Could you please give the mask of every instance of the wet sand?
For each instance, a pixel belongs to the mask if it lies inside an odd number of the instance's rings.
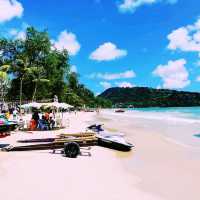
[[[148,119],[148,124],[152,124],[151,129],[143,119],[137,119],[131,120],[122,116],[115,116],[103,113],[104,114],[99,115],[96,120],[104,124],[105,128],[110,129],[114,129],[119,131],[125,133],[127,137],[135,146],[134,150],[130,153],[116,153],[125,169],[129,172],[130,176],[134,175],[140,178],[137,186],[144,192],[159,196],[163,199],[172,200],[178,200],[176,199],[187,200],[189,199],[196,200],[200,199],[199,187],[200,183],[200,148],[191,148],[176,144],[174,141],[168,139],[161,134],[161,130],[166,126],[169,126],[168,122],[163,122],[162,127],[156,129],[155,125],[161,126],[161,123],[149,120]]]

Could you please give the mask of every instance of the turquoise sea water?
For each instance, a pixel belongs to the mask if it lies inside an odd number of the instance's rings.
[[[166,113],[171,114],[178,117],[184,117],[190,119],[195,119],[200,120],[200,107],[177,107],[163,108],[155,107],[153,108],[138,108],[128,109],[128,111],[134,111],[147,112],[159,113],[168,114]]]
[[[167,139],[181,145],[198,148],[200,149],[200,107],[173,107],[168,108],[139,108],[127,109],[125,113],[116,113],[112,110],[107,112],[114,116],[122,116],[127,119],[129,123],[133,122],[133,127],[134,129],[134,124],[141,129],[146,132],[150,131],[161,134]]]

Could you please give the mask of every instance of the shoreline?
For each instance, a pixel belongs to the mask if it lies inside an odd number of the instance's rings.
[[[198,135],[200,132],[200,119],[198,120],[189,119],[183,118],[170,118],[169,119],[168,114],[164,113],[161,114],[159,113],[155,118],[155,113],[149,112],[142,112],[136,111],[119,114],[114,112],[113,110],[103,110],[101,114],[108,118],[109,119],[113,119],[115,118],[121,120],[126,124],[128,123],[134,125],[134,129],[136,129],[139,131],[151,132],[155,134],[162,135],[165,139],[170,141],[178,145],[195,150],[199,150],[200,152],[200,139],[194,135]],[[160,118],[159,114],[161,115],[161,117]]]
[[[113,117],[113,115],[106,115],[103,113],[97,117],[97,121],[104,123],[106,129],[109,129],[113,127],[120,132],[124,132],[129,140],[136,146],[133,149],[133,155],[129,156],[126,161],[120,160],[125,169],[129,171],[130,175],[137,175],[142,179],[138,186],[145,192],[152,192],[155,194],[160,196],[165,199],[175,200],[179,199],[186,200],[190,199],[197,200],[200,198],[198,186],[200,182],[199,178],[200,174],[199,170],[200,166],[200,149],[186,148],[184,146],[176,144],[166,139],[167,138],[158,131],[155,132],[153,126],[149,131],[149,126],[145,127],[145,125],[141,119],[141,123],[135,122],[128,122],[126,118],[120,117]],[[183,189],[187,187],[187,190]]]

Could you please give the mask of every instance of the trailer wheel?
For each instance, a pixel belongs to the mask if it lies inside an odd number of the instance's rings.
[[[80,153],[80,146],[75,142],[71,142],[69,143],[65,143],[64,146],[64,153],[66,157],[72,158],[76,158]]]

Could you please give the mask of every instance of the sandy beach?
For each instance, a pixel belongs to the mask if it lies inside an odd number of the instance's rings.
[[[177,199],[191,199],[195,200],[200,198],[199,190],[200,178],[199,168],[200,166],[200,148],[195,147],[195,148],[190,147],[177,143],[161,134],[163,132],[170,126],[169,122],[163,120],[162,122],[150,119],[146,120],[139,118],[130,119],[126,117],[105,113],[98,117],[106,128],[114,131],[118,130],[126,134],[127,138],[134,143],[135,147],[132,153],[134,153],[128,159],[121,162],[124,167],[131,174],[133,174],[141,178],[137,185],[142,191],[158,195],[164,199],[176,200]],[[174,134],[178,131],[182,130],[182,126],[178,128],[178,123],[176,128]]]
[[[83,149],[85,156],[80,156],[75,159],[71,159],[64,157],[60,154],[52,154],[52,151],[47,150],[43,151],[21,152],[0,152],[0,179],[1,197],[6,200],[41,199],[47,199],[51,200],[58,199],[81,199],[85,200],[96,199],[110,199],[115,200],[119,199],[162,200],[175,200],[179,199],[186,200],[190,199],[195,200],[199,200],[200,196],[198,188],[200,184],[200,175],[199,171],[200,165],[200,160],[199,151],[195,149],[189,149],[165,139],[162,135],[147,127],[145,127],[141,120],[130,121],[122,117],[116,117],[103,113],[98,114],[94,113],[77,113],[77,115],[73,114],[66,115],[64,122],[69,121],[69,127],[58,131],[49,132],[17,133],[5,139],[1,139],[1,143],[14,143],[15,139],[44,137],[61,133],[85,131],[86,126],[93,123],[103,123],[106,129],[112,132],[124,132],[126,136],[135,146],[131,152],[120,152],[100,147],[94,147],[90,150],[91,156],[86,155],[88,151]]]

